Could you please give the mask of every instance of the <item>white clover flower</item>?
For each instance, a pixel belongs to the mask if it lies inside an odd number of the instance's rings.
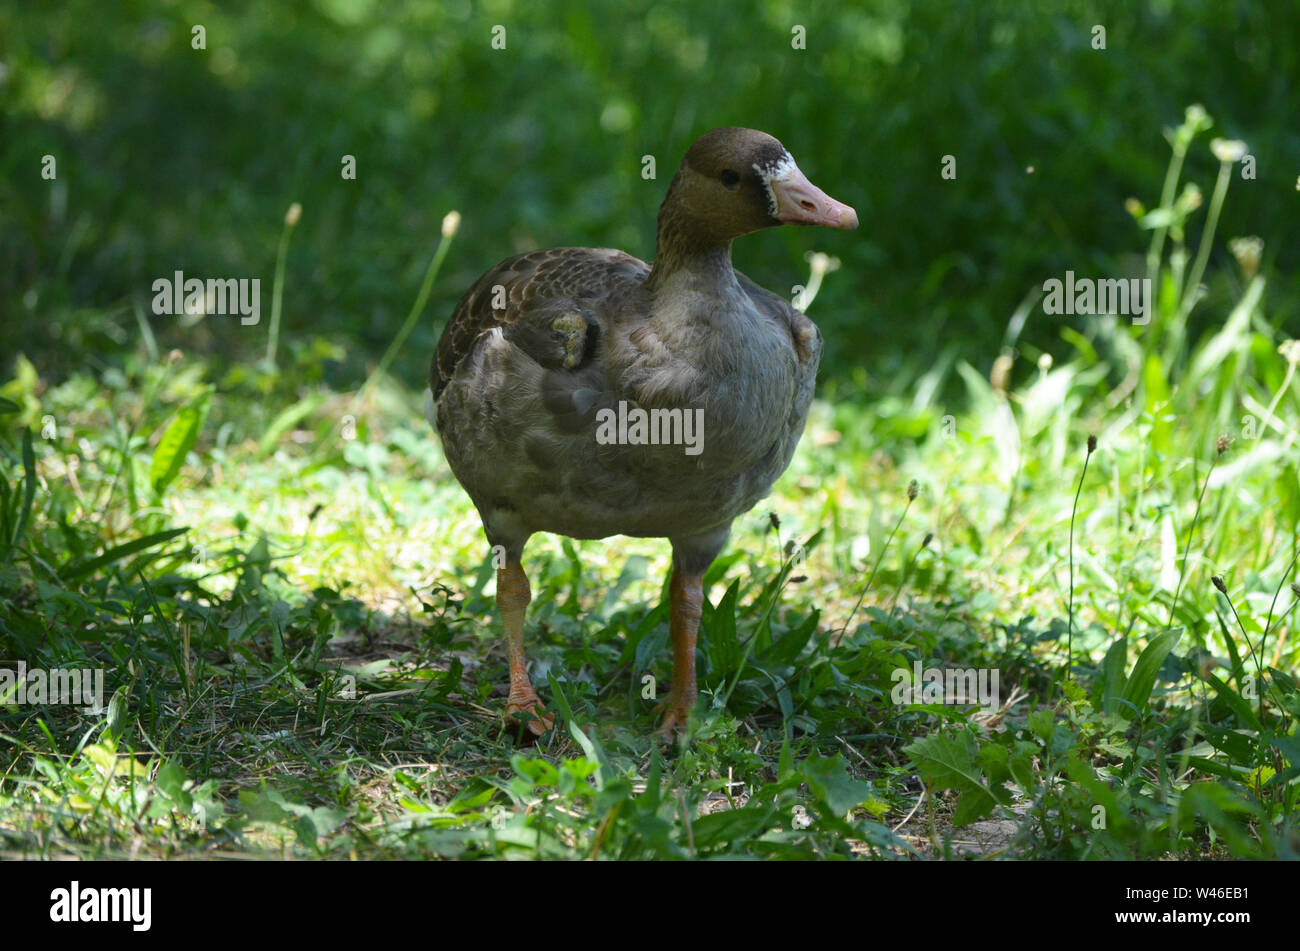
[[[1247,153],[1247,144],[1240,140],[1228,140],[1220,138],[1216,138],[1211,141],[1210,146],[1212,152],[1219,161],[1225,163],[1234,163],[1240,161]]]
[[[1248,236],[1231,239],[1228,243],[1229,250],[1237,261],[1246,277],[1252,277],[1257,273],[1260,259],[1264,245],[1262,240],[1256,236]]]
[[[838,270],[841,264],[839,259],[821,252],[809,252],[806,256],[813,276],[822,275]]]

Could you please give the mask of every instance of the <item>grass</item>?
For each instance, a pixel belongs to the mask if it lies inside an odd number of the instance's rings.
[[[1193,341],[1185,326],[1216,229],[1202,225],[1195,281],[1181,280],[1198,208],[1177,193],[1183,158],[1206,127],[1197,113],[1180,128],[1161,207],[1137,216],[1152,231],[1157,309],[1145,328],[1104,317],[1062,323],[1073,356],[985,374],[997,351],[942,354],[930,375],[902,380],[871,404],[828,384],[790,469],[768,501],[738,522],[730,548],[709,572],[700,660],[701,705],[684,748],[659,749],[653,709],[668,679],[665,542],[620,539],[586,543],[539,535],[524,556],[534,591],[527,638],[539,688],[564,722],[540,747],[522,743],[499,719],[509,678],[491,591],[493,571],[477,519],[419,413],[419,395],[380,372],[357,394],[327,388],[319,365],[337,355],[322,339],[287,339],[270,363],[220,373],[197,356],[151,355],[149,338],[122,367],[45,382],[25,360],[0,390],[0,655],[35,669],[102,668],[111,700],[102,711],[0,698],[0,849],[6,857],[235,856],[357,857],[768,858],[1103,858],[1296,857],[1300,748],[1293,600],[1300,503],[1292,380],[1299,355],[1251,265],[1222,259],[1237,300]],[[1002,687],[997,708],[935,701],[897,675],[921,666],[997,671]],[[967,391],[960,406],[941,402],[944,374],[955,372]],[[1062,477],[1090,434],[1088,480]],[[990,817],[1014,830],[991,841],[977,833]]]

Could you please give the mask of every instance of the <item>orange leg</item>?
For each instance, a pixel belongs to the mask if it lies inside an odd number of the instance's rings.
[[[674,671],[670,693],[664,704],[666,708],[661,728],[664,739],[671,741],[676,731],[685,728],[689,714],[694,710],[698,694],[695,667],[695,653],[702,608],[702,575],[686,575],[675,567],[670,582],[670,633],[673,647]]]
[[[554,715],[540,713],[542,704],[527,674],[523,640],[526,609],[531,600],[530,586],[519,560],[508,560],[506,566],[497,571],[497,605],[502,618],[507,638],[511,684],[506,709],[507,717],[517,722],[526,722],[528,730],[537,737],[554,726]]]

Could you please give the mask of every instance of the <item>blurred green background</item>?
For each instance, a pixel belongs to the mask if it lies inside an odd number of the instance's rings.
[[[355,385],[394,335],[413,300],[446,211],[458,208],[465,220],[420,325],[393,368],[411,387],[421,386],[436,336],[459,296],[485,268],[516,250],[553,245],[611,245],[651,259],[657,206],[686,146],[715,125],[757,126],[781,138],[816,184],[857,208],[864,226],[854,234],[787,228],[738,241],[736,265],[779,294],[807,279],[806,250],[825,250],[844,261],[811,311],[828,338],[822,385],[872,396],[932,364],[946,348],[987,369],[1000,349],[1009,318],[1024,296],[1067,269],[1097,276],[1135,276],[1147,238],[1123,207],[1129,195],[1155,206],[1169,154],[1161,133],[1197,101],[1219,122],[1212,134],[1245,140],[1258,163],[1255,181],[1235,180],[1219,234],[1261,236],[1273,310],[1294,325],[1300,240],[1300,135],[1291,89],[1300,75],[1300,4],[1221,0],[1179,2],[833,3],[762,0],[741,3],[314,0],[306,3],[86,2],[6,4],[0,12],[0,314],[4,337],[0,376],[7,376],[19,350],[55,379],[77,368],[110,366],[140,342],[135,308],[149,309],[152,281],[180,269],[188,276],[262,278],[262,323],[149,317],[159,348],[193,350],[234,366],[264,352],[275,254],[286,207],[303,203],[285,280],[284,347],[322,354],[323,375],[337,386]],[[1221,245],[1208,268],[1210,297],[1192,316],[1193,338],[1241,293]],[[1061,322],[1036,312],[1021,338],[1047,350],[1061,349]],[[1189,155],[1186,176],[1209,187],[1218,163],[1202,148]],[[957,157],[956,181],[939,177],[944,154]],[[57,157],[57,180],[40,178],[44,154]],[[658,180],[642,180],[641,157],[657,159]],[[357,180],[341,178],[341,157],[356,156]],[[206,50],[191,48],[193,25],[205,27]],[[1091,48],[1096,24],[1106,27],[1106,50]],[[506,49],[492,48],[495,25],[505,26]],[[806,49],[791,48],[794,27],[806,30]]]

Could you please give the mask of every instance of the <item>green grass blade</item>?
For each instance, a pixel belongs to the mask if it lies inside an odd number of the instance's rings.
[[[180,409],[165,431],[154,454],[150,469],[150,484],[155,494],[160,496],[179,474],[185,459],[196,443],[208,411],[208,396],[205,394]]]
[[[1145,707],[1152,691],[1158,673],[1166,658],[1180,640],[1182,633],[1178,631],[1165,631],[1151,639],[1139,657],[1124,689],[1122,699],[1140,710]],[[1132,715],[1130,710],[1126,715]]]
[[[157,532],[109,549],[95,558],[65,566],[60,572],[60,576],[69,581],[84,577],[101,568],[185,534],[191,529],[187,526]]]
[[[25,532],[34,503],[36,484],[35,461],[30,429],[24,429],[23,435],[22,454],[24,470],[24,491],[22,507],[6,557],[6,563],[11,562]]]

